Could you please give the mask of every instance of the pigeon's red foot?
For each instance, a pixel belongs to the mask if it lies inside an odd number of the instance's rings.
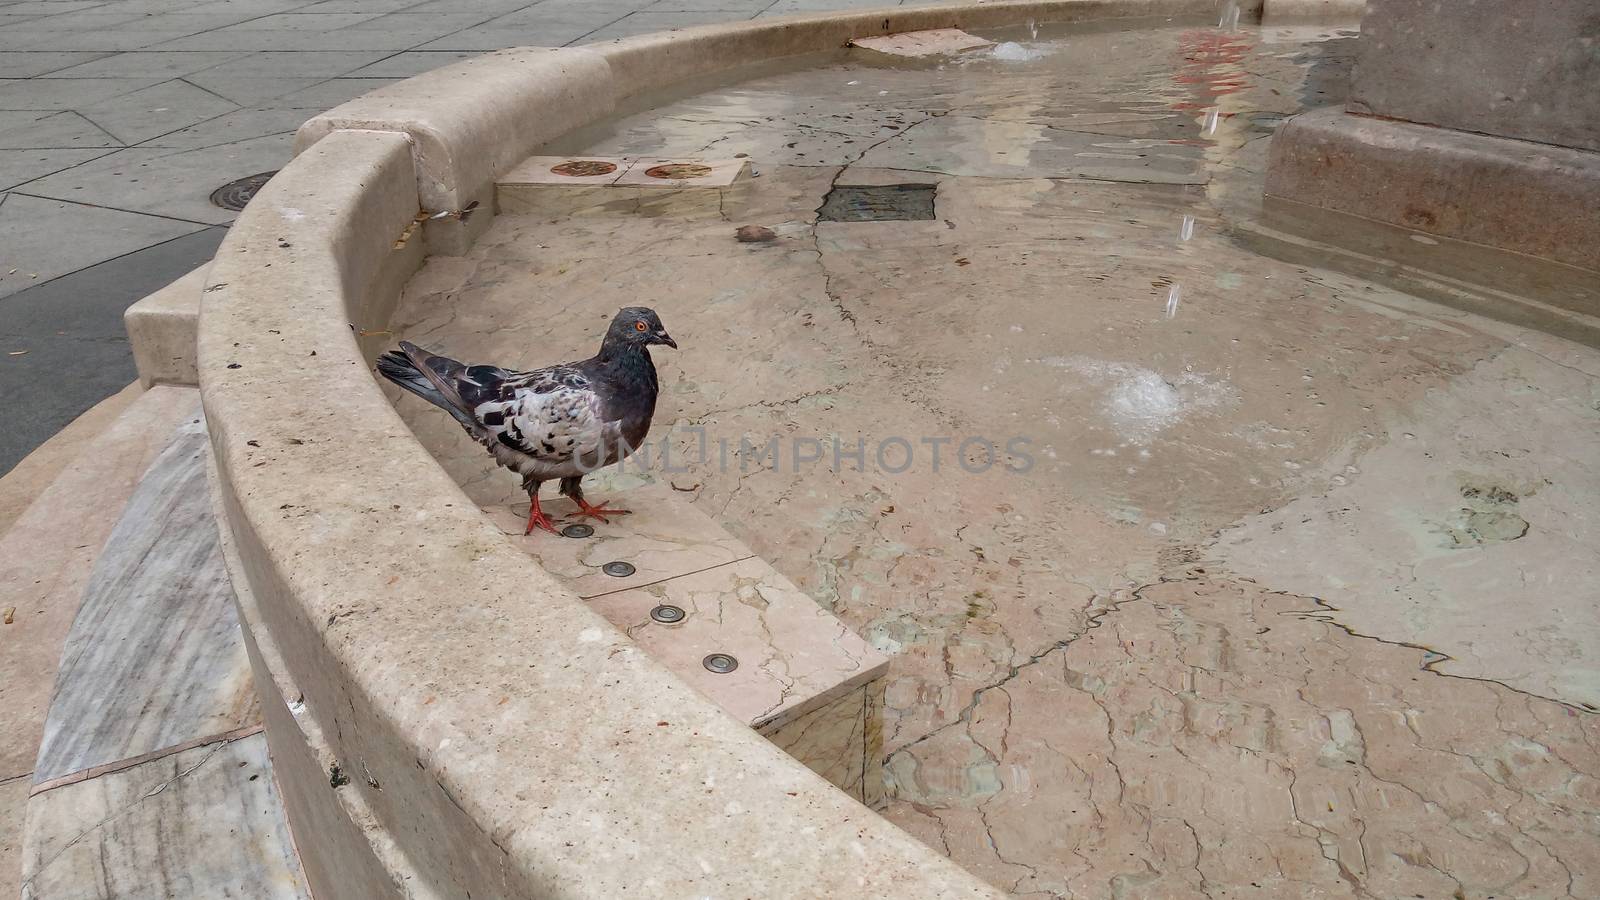
[[[531,505],[525,535],[531,534],[536,526],[554,534],[557,533],[554,523],[541,510],[537,495],[531,495]]]
[[[629,514],[632,510],[605,507],[603,502],[598,506],[591,505],[581,498],[574,498],[580,509],[575,515],[593,517],[603,523],[608,523],[607,515],[618,515]]]

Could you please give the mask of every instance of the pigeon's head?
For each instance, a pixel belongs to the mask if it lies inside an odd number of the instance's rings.
[[[605,342],[627,345],[646,346],[654,344],[663,344],[677,350],[677,344],[666,331],[655,311],[645,307],[628,307],[620,310],[614,318],[608,330]]]

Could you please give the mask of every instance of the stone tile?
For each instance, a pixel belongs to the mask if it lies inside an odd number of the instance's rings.
[[[0,535],[4,533],[26,510],[41,493],[100,436],[144,389],[136,382],[132,382],[76,417],[0,475]],[[0,466],[8,465],[11,461],[8,455]]]
[[[474,0],[472,6],[474,12],[483,11],[491,15],[510,13],[514,11],[541,5],[530,0]],[[406,12],[419,14],[428,13],[448,13],[461,11],[462,7],[459,0],[425,0],[427,1],[406,7]]]
[[[251,18],[277,13],[293,11],[308,5],[307,0],[211,0],[188,8],[184,12],[206,14],[229,14],[237,12],[249,13]]]
[[[774,0],[658,0],[641,8],[640,12],[659,13],[675,13],[717,11],[723,12],[726,19],[747,18],[771,6]]]
[[[107,52],[95,51],[69,52],[37,51],[0,51],[0,78],[29,78],[69,68],[108,56]]]
[[[55,173],[75,165],[98,157],[114,151],[107,149],[69,150],[51,149],[47,150],[0,150],[0,190],[5,190],[43,176]]]
[[[952,54],[980,47],[991,46],[994,42],[957,29],[932,29],[924,31],[856,38],[850,42],[850,46],[894,56],[918,58]]]
[[[728,12],[703,10],[680,12],[634,12],[582,38],[584,44],[694,26],[729,21]],[[734,18],[749,18],[747,13]]]
[[[635,160],[615,182],[619,186],[659,187],[666,189],[696,189],[727,188],[748,176],[749,168],[748,159],[721,159],[648,157]],[[695,177],[677,177],[674,172],[693,175]]]
[[[234,730],[260,721],[205,481],[206,432],[202,422],[181,425],[172,440],[142,476],[95,563],[64,649],[33,779],[37,784]]]
[[[5,7],[8,14],[19,15],[37,14],[42,15],[53,15],[97,8],[106,5],[100,0],[24,0],[24,2],[14,3]]]
[[[495,17],[494,12],[474,10],[455,13],[440,12],[416,13],[405,11],[368,18],[364,21],[347,27],[352,31],[390,31],[410,33],[431,31],[434,36],[442,36],[469,27],[485,23]]]
[[[0,82],[0,110],[53,110],[74,109],[128,94],[156,84],[161,78],[63,78],[44,77]]]
[[[308,900],[272,773],[265,735],[259,733],[235,740],[192,748],[126,769],[37,794],[28,803],[26,855],[23,862],[25,900],[72,896],[86,896],[249,897],[265,900]]]
[[[32,782],[24,776],[0,781],[0,892],[9,897],[19,895],[21,886],[21,866],[24,822],[28,792]]]
[[[53,15],[46,18],[34,20],[26,25],[23,30],[37,29],[55,31],[81,30],[90,32],[118,28],[129,22],[145,18],[145,13],[134,11],[121,11],[116,9],[114,4],[105,4],[89,9]]]
[[[388,57],[348,73],[352,77],[401,79],[480,55],[473,51],[409,51]]]
[[[393,52],[410,49],[435,35],[424,27],[414,32],[341,30],[336,32],[323,32],[312,30],[244,30],[223,29],[171,40],[155,46],[163,50],[236,50],[290,52],[329,51],[370,51],[383,50]]]
[[[65,78],[93,77],[98,78],[173,78],[210,68],[243,56],[242,52],[226,51],[134,51],[108,56],[52,73],[52,77]]]
[[[326,110],[373,90],[393,82],[391,78],[353,78],[343,77],[325,81],[273,99],[272,104],[276,107],[314,111]]]
[[[96,555],[114,525],[114,519],[152,459],[165,447],[177,422],[194,417],[199,393],[192,389],[158,387],[142,394],[102,435],[96,447],[98,463],[95,467],[69,466],[0,539],[0,590],[17,612],[0,645],[0,674],[6,689],[7,727],[0,730],[0,771],[7,774],[32,772],[61,649]],[[89,495],[97,498],[93,505],[82,501]]]
[[[310,31],[322,33],[357,25],[380,17],[379,13],[363,12],[321,13],[302,12],[298,11],[262,16],[222,29],[229,32],[252,31]]]
[[[409,11],[413,8],[423,4],[426,0],[322,0],[309,5],[298,7],[297,11],[305,13],[386,13],[404,10]],[[446,12],[448,8],[440,8],[438,12]],[[457,10],[461,6],[456,4]]]
[[[125,149],[61,173],[28,184],[28,192],[51,198],[72,200],[89,196],[97,204],[208,224],[230,223],[235,213],[215,207],[208,201],[211,190],[234,179],[278,169],[290,158],[292,139],[289,135],[271,135],[219,146],[180,151],[137,148]],[[206,182],[198,181],[192,176],[197,172],[206,173]]]
[[[613,183],[629,170],[634,160],[628,158],[591,156],[580,157],[558,156],[536,156],[528,158],[497,179],[498,185],[552,185],[557,186],[608,185]],[[598,164],[597,168],[606,169],[592,174],[566,174],[555,171],[556,167],[569,163],[575,160]]]
[[[32,149],[119,148],[123,143],[74,111],[53,112],[41,110],[37,111],[0,111],[0,149]]]
[[[0,408],[0,470],[9,467],[102,398],[118,390],[135,376],[133,363],[129,357],[123,313],[130,305],[211,257],[226,231],[209,227],[196,233],[144,248],[15,293],[0,303],[0,335],[5,335],[6,355],[0,358],[0,395],[9,398]],[[27,350],[25,355],[10,356],[12,350]]]
[[[764,731],[778,728],[847,695],[886,672],[887,658],[873,649],[846,626],[762,560],[753,557],[591,599],[590,606],[635,640],[652,658],[662,662],[736,718]],[[737,658],[739,666],[730,673],[713,673],[703,666],[705,656],[720,652]],[[661,604],[679,607],[688,615],[680,622],[668,625],[652,621],[649,611]],[[859,697],[854,708],[858,716],[862,707]]]
[[[12,193],[0,207],[0,245],[5,247],[4,267],[0,269],[0,296],[5,296],[116,256],[199,230],[202,225]],[[71,240],[62,240],[62,235],[72,235]],[[16,268],[16,274],[6,274]]]
[[[313,112],[302,109],[255,108],[237,110],[158,137],[141,144],[141,148],[165,148],[191,150],[217,147],[246,140],[275,135],[291,135]]]
[[[607,16],[580,16],[564,21],[552,21],[537,25],[505,26],[493,22],[467,29],[420,44],[413,49],[427,51],[464,51],[475,53],[520,46],[563,46],[595,30],[612,20]]]
[[[213,76],[224,76],[236,78],[286,79],[328,78],[344,75],[392,55],[379,51],[359,51],[352,49],[343,51],[312,50],[268,51],[258,52],[232,61],[221,67],[202,73],[208,79]],[[187,79],[205,85],[197,77]]]
[[[877,678],[825,704],[789,720],[759,727],[760,733],[775,745],[869,808],[882,809],[886,803],[883,773],[881,715],[885,679]]]
[[[236,110],[238,106],[196,86],[179,81],[171,81],[101,103],[79,107],[79,113],[118,139],[130,144],[137,143]]]
[[[634,510],[630,515],[614,517],[610,524],[594,522],[594,536],[578,540],[539,531],[523,536],[528,507],[497,506],[485,510],[494,522],[540,565],[582,597],[588,598],[646,585],[750,557],[750,551],[702,513],[671,497],[664,485],[649,485],[626,491],[626,508]],[[565,498],[542,500],[542,507],[553,520],[569,515],[577,508]],[[604,564],[621,561],[633,566],[634,573],[618,578],[601,571]],[[613,506],[621,502],[624,495],[608,495]],[[598,491],[588,501],[598,503]]]
[[[178,30],[161,31],[125,30],[90,31],[24,31],[18,27],[0,31],[0,51],[27,51],[47,47],[57,51],[98,51],[125,52],[149,47],[186,36],[194,32]]]
[[[245,74],[233,74],[227,67],[214,70],[196,73],[185,77],[185,81],[239,104],[250,106],[273,106],[279,98],[310,88],[327,80],[326,76],[298,77],[259,76]]]

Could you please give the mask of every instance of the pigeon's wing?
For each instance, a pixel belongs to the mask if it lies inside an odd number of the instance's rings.
[[[471,411],[474,418],[497,442],[529,456],[551,472],[571,470],[568,474],[600,467],[615,458],[620,438],[620,423],[605,421],[602,402],[589,378],[573,366],[556,366],[525,373],[516,373],[500,380],[494,396],[486,397]]]
[[[444,400],[444,404],[475,440],[490,450],[499,462],[525,475],[537,477],[564,477],[606,465],[620,457],[618,449],[622,442],[620,422],[606,420],[603,403],[589,377],[575,366],[563,365],[523,372],[485,365],[469,365],[422,350],[407,342],[400,342],[401,351]]]

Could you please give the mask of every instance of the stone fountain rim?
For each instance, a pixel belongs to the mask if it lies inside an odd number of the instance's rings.
[[[323,739],[321,785],[281,767],[278,774],[313,891],[372,895],[371,879],[388,878],[392,897],[424,887],[440,895],[597,897],[741,891],[761,895],[993,897],[987,885],[851,799],[690,690],[512,546],[416,441],[378,386],[369,367],[401,284],[429,253],[462,253],[492,220],[494,179],[546,142],[607,115],[621,99],[673,82],[766,59],[839,47],[855,37],[912,30],[1216,12],[1219,0],[1028,0],[817,15],[689,28],[577,49],[526,48],[487,54],[380,89],[309,120],[296,135],[297,155],[239,216],[205,277],[198,334],[198,369],[230,562],[264,705],[304,698],[295,714]],[[356,843],[309,841],[307,812],[332,790]],[[267,730],[278,758],[293,721],[269,711]],[[325,776],[330,761],[364,777],[335,791]],[[474,203],[478,214],[431,219],[419,239],[415,211],[457,213]],[[339,856],[363,840],[366,868]]]

